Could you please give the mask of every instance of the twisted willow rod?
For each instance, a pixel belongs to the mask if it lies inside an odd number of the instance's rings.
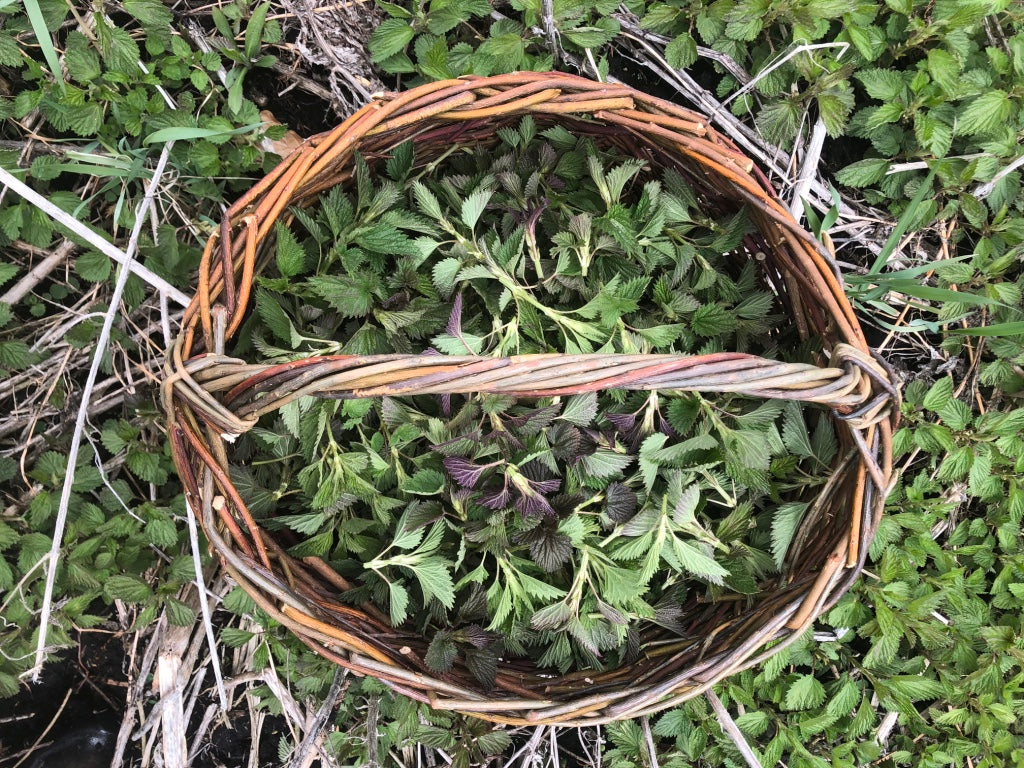
[[[398,692],[432,705],[510,724],[594,724],[655,712],[697,695],[725,677],[761,661],[793,641],[855,582],[878,524],[891,471],[891,441],[900,395],[887,368],[871,354],[831,257],[792,218],[753,163],[695,113],[627,87],[607,85],[560,73],[516,73],[430,83],[400,94],[382,95],[332,131],[311,138],[230,208],[203,253],[195,296],[185,314],[184,328],[168,354],[163,392],[172,455],[190,502],[223,566],[263,609],[321,655],[354,672],[377,677]],[[684,636],[653,626],[643,628],[640,658],[619,668],[556,674],[522,659],[503,659],[493,690],[483,690],[460,659],[447,674],[432,673],[423,661],[430,638],[392,626],[374,605],[351,606],[340,598],[352,585],[320,558],[295,559],[256,522],[231,479],[230,443],[268,414],[301,397],[340,398],[488,392],[532,398],[572,394],[608,388],[726,392],[823,404],[831,410],[842,446],[830,477],[810,504],[777,578],[762,583],[759,594],[704,602],[695,597],[685,604]],[[325,190],[351,182],[355,151],[373,166],[404,140],[416,142],[418,167],[426,168],[456,147],[490,147],[498,129],[528,114],[543,126],[559,124],[574,133],[684,175],[710,217],[729,215],[746,204],[755,228],[732,259],[757,261],[764,284],[773,290],[803,337],[821,339],[821,366],[785,363],[728,351],[710,355],[528,355],[508,358],[429,355],[321,356],[275,364],[251,364],[224,353],[248,314],[254,278],[268,265],[274,223],[290,220],[289,206],[309,206]]]

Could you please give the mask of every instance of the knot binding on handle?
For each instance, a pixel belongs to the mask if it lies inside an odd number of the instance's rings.
[[[649,714],[701,694],[719,680],[766,658],[791,642],[854,583],[876,530],[891,470],[891,437],[898,414],[899,392],[889,370],[871,354],[829,254],[794,221],[755,165],[696,113],[624,86],[603,84],[560,73],[517,73],[437,82],[377,99],[332,131],[311,138],[228,210],[218,233],[209,240],[201,261],[196,294],[167,361],[163,398],[174,462],[209,540],[228,572],[270,616],[290,628],[309,647],[353,672],[377,677],[395,690],[423,702],[504,723],[584,725]],[[637,661],[616,669],[556,675],[522,661],[502,662],[494,690],[484,690],[458,665],[445,675],[433,674],[420,663],[430,639],[390,626],[372,605],[357,610],[337,598],[351,585],[319,558],[293,559],[253,518],[230,478],[229,444],[264,416],[301,397],[341,398],[489,392],[531,398],[611,389],[728,392],[822,404],[831,409],[843,446],[831,476],[805,515],[789,549],[781,579],[744,602],[689,604],[689,637],[669,639],[656,626],[644,631],[645,651]],[[570,354],[491,357],[425,355],[323,356],[276,364],[254,364],[224,355],[224,346],[241,325],[250,304],[253,279],[269,262],[268,235],[289,206],[306,206],[325,191],[352,180],[354,152],[378,159],[405,140],[415,139],[418,159],[426,165],[456,146],[490,145],[499,129],[530,113],[540,125],[562,124],[578,135],[594,135],[654,164],[683,171],[708,206],[747,204],[755,230],[742,247],[760,263],[763,278],[783,303],[803,336],[820,338],[823,352],[820,366],[779,362],[731,351],[703,356]]]

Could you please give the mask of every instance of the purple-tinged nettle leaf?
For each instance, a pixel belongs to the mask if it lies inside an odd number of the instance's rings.
[[[545,497],[538,494],[523,494],[518,497],[513,506],[526,517],[549,516],[555,516],[555,511]]]
[[[611,482],[605,490],[605,512],[609,518],[618,523],[624,522],[632,517],[636,513],[638,506],[637,494],[627,486],[619,482]]]
[[[538,434],[541,430],[549,425],[560,412],[560,405],[554,404],[512,417],[506,418],[505,423],[507,427],[526,437]]]
[[[462,328],[461,323],[463,303],[462,294],[460,291],[454,298],[448,322],[446,326],[446,332],[453,337],[460,338],[462,334]]]
[[[552,493],[559,490],[562,482],[561,479],[553,478],[554,479],[536,480],[530,480],[530,485],[534,491],[544,494]]]
[[[519,469],[520,473],[532,481],[543,481],[552,479],[553,475],[550,467],[539,459],[535,459],[520,466]]]
[[[464,488],[475,488],[486,471],[503,463],[498,461],[483,465],[478,465],[463,457],[454,456],[443,459],[443,464],[453,479]]]
[[[516,543],[529,545],[532,560],[544,571],[550,573],[557,570],[569,562],[573,549],[572,542],[566,534],[558,530],[555,520],[548,519],[541,522],[535,527],[516,536]]]
[[[603,431],[595,429],[584,429],[583,432],[592,444],[598,448],[603,447],[613,449],[616,443],[616,436],[614,431]],[[585,452],[591,454],[592,449]]]
[[[504,429],[494,429],[496,430],[483,434],[481,439],[484,444],[493,445],[497,445],[504,455],[510,458],[515,451],[519,451],[524,449],[524,445],[522,441],[511,432]]]
[[[458,654],[457,647],[450,630],[440,630],[436,634],[428,647],[424,660],[429,668],[434,672],[447,673],[453,666]]]
[[[526,516],[535,516],[541,514],[555,516],[555,511],[543,494],[547,492],[553,492],[561,486],[561,480],[532,480],[510,466],[506,471],[506,477],[511,483],[518,497],[515,503],[515,507]]]
[[[555,512],[558,519],[566,518],[574,512],[578,506],[584,502],[585,498],[582,494],[575,493],[571,494],[562,493],[549,498],[550,503]]]
[[[496,510],[508,507],[512,499],[512,495],[506,483],[504,487],[486,490],[481,496],[478,501],[479,504],[487,508]]]
[[[636,427],[637,413],[609,413],[604,415],[615,427],[619,432],[628,433]]]
[[[431,450],[446,456],[466,456],[474,454],[479,446],[483,436],[479,428],[472,431],[443,442],[431,445]]]
[[[477,648],[484,648],[500,639],[500,635],[493,632],[489,632],[476,624],[472,624],[455,632],[455,637],[461,642],[465,642],[470,644]]]
[[[555,459],[572,463],[578,460],[580,456],[583,437],[578,428],[565,422],[559,421],[554,424],[547,433],[548,441]]]
[[[465,656],[466,665],[473,676],[486,690],[494,687],[497,675],[498,655],[495,651],[488,647],[478,649],[474,648],[467,649]]]

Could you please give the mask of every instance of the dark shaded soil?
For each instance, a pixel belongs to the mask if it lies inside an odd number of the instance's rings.
[[[332,129],[341,122],[329,103],[299,88],[293,88],[280,95],[289,86],[289,82],[271,70],[263,69],[254,69],[247,74],[245,82],[246,96],[263,109],[268,110],[280,121],[303,137],[309,136]]]
[[[47,665],[38,684],[27,684],[18,696],[0,702],[0,757],[9,757],[30,748],[43,735],[42,739],[26,765],[30,768],[61,768],[65,766],[89,767],[109,764],[127,692],[127,680],[122,667],[125,661],[125,653],[119,635],[104,631],[79,632],[79,647],[62,653]],[[44,732],[56,715],[56,720],[44,737]]]
[[[95,630],[78,633],[79,647],[62,653],[46,665],[39,684],[25,684],[21,693],[10,699],[0,700],[0,768],[14,764],[36,745],[21,768],[103,768],[110,764],[123,714],[129,682],[127,676],[128,657],[122,633]],[[196,752],[193,768],[234,768],[248,763],[252,737],[248,709],[240,698],[226,718],[216,718]],[[268,767],[278,765],[278,742],[286,729],[282,719],[271,715],[264,723],[260,740],[260,765]],[[216,701],[216,691],[207,691],[201,696],[194,709],[187,733],[195,733],[208,705]],[[142,756],[140,740],[129,741],[123,766],[139,765]],[[148,700],[145,711],[150,711],[154,702]]]

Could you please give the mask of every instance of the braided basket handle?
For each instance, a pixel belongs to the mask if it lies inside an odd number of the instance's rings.
[[[177,371],[167,379],[166,404],[177,398],[190,404],[195,414],[229,441],[252,428],[260,418],[304,396],[344,399],[373,397],[483,393],[532,398],[571,395],[608,389],[731,392],[760,398],[783,399],[827,405],[856,432],[887,420],[896,391],[886,371],[874,358],[842,342],[832,349],[832,367],[780,362],[753,355],[727,352],[696,356],[664,354],[536,354],[505,357],[459,356],[420,354],[316,356],[278,364],[254,364],[217,354],[197,356],[186,362],[180,359]],[[866,452],[867,466],[880,490],[885,479],[875,457]]]

